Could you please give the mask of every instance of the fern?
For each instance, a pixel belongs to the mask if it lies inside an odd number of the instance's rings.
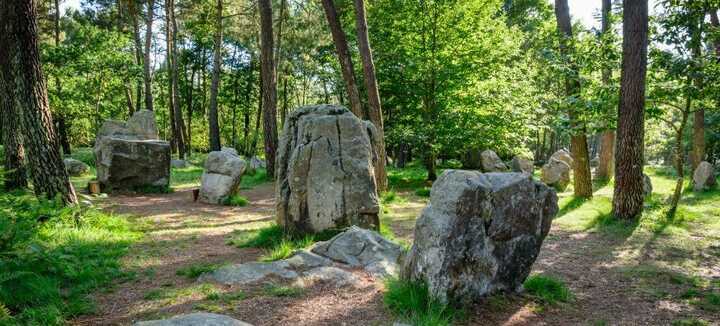
[[[27,271],[15,271],[10,273],[6,273],[5,275],[0,276],[0,284],[2,284],[8,281],[17,279],[23,276],[29,275],[33,275],[34,273]]]
[[[10,311],[1,301],[0,304],[0,321],[7,321],[12,319],[12,316]]]

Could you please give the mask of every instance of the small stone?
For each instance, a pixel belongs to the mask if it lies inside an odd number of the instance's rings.
[[[136,322],[134,326],[252,326],[252,325],[227,316],[213,313],[197,312],[199,313],[193,313],[175,316],[169,319],[146,321]]]
[[[185,160],[176,159],[172,159],[171,162],[171,167],[174,168],[187,168],[188,166],[188,162]]]
[[[571,155],[568,151],[564,149],[561,149],[557,151],[549,158],[552,159],[556,159],[560,160],[564,162],[570,167],[572,168],[574,160],[573,159]]]
[[[507,167],[497,154],[491,150],[485,150],[480,154],[481,160],[482,172],[502,172],[509,171]]]
[[[694,191],[701,191],[710,189],[715,186],[717,182],[713,165],[703,160],[698,166],[694,172],[693,177],[693,185]]]
[[[209,154],[205,162],[205,168],[201,180],[201,184],[199,198],[201,202],[212,204],[221,204],[228,198],[236,194],[240,185],[241,179],[246,167],[246,163],[241,158],[226,151],[214,151]]]
[[[546,184],[553,187],[559,191],[564,191],[570,183],[570,173],[571,167],[564,161],[555,158],[551,158],[548,163],[543,166],[541,172],[541,180]]]
[[[521,172],[531,174],[533,174],[534,168],[534,162],[531,160],[523,157],[517,156],[515,156],[512,160],[510,164],[513,172]]]
[[[70,176],[81,176],[89,172],[89,166],[83,162],[72,158],[65,158],[63,161],[66,170]]]

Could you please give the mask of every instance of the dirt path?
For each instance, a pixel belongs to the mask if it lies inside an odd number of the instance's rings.
[[[227,287],[198,283],[192,278],[177,275],[178,270],[190,266],[249,262],[257,260],[262,252],[257,249],[239,249],[226,243],[234,231],[259,228],[271,222],[274,206],[272,184],[264,184],[241,193],[252,202],[246,207],[211,206],[192,202],[189,189],[167,194],[133,196],[125,195],[112,196],[105,204],[107,209],[117,213],[134,215],[134,221],[146,231],[146,239],[132,248],[123,265],[136,272],[135,276],[95,296],[98,307],[95,315],[83,317],[73,322],[79,325],[127,325],[138,320],[155,319],[193,311],[206,311],[226,314],[256,325],[391,325],[393,320],[383,309],[381,285],[361,272],[356,272],[364,281],[358,289],[334,289],[317,287],[301,291],[280,285],[267,284],[250,287]],[[611,237],[591,232],[573,232],[554,227],[544,244],[533,270],[557,276],[569,286],[576,298],[570,303],[552,306],[543,306],[524,296],[502,296],[491,298],[467,311],[466,325],[667,325],[680,318],[697,317],[720,324],[720,314],[670,299],[688,287],[681,282],[674,285],[670,277],[677,272],[659,269],[641,275],[634,272],[636,266],[654,266],[653,254],[627,255],[637,250],[639,244],[624,238]],[[411,241],[414,221],[427,200],[404,193],[404,201],[389,205],[389,225],[402,240]],[[672,285],[659,292],[655,288],[646,286],[648,275],[659,283]]]

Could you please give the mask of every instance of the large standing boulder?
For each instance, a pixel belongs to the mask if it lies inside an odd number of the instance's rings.
[[[220,204],[224,203],[226,199],[237,193],[246,165],[244,160],[228,151],[214,151],[209,153],[205,162],[204,171],[201,180],[201,184],[199,198],[201,202],[213,204]]]
[[[89,170],[89,166],[83,162],[72,158],[65,158],[63,161],[66,170],[70,176],[80,176],[86,174]]]
[[[309,233],[355,225],[376,230],[379,226],[379,204],[373,166],[376,155],[373,149],[376,133],[374,126],[370,122],[362,121],[344,107],[328,105],[302,107],[289,114],[279,144],[278,155],[276,161],[276,208],[278,223],[291,232]]]
[[[455,301],[468,302],[498,292],[508,292],[520,290],[539,252],[542,242],[550,230],[551,222],[558,210],[557,197],[554,190],[541,183],[532,180],[530,175],[522,173],[481,173],[474,171],[446,170],[433,185],[430,202],[416,222],[414,243],[405,261],[402,277],[415,281],[422,281],[427,284],[430,294],[443,302]]]
[[[521,172],[531,174],[533,174],[534,170],[534,163],[532,160],[519,156],[515,156],[512,160],[510,165],[513,172]]]
[[[484,172],[504,172],[508,170],[507,166],[504,163],[500,158],[494,151],[490,150],[486,150],[481,153],[481,167]]]
[[[565,162],[559,159],[551,158],[548,163],[543,166],[541,172],[541,180],[546,184],[553,187],[559,191],[564,191],[567,187],[570,182],[570,173],[571,167]]]
[[[147,186],[164,187],[169,186],[170,176],[170,162],[171,158],[170,147],[168,142],[158,140],[157,131],[153,112],[146,110],[139,110],[126,123],[121,121],[109,120],[105,122],[98,132],[95,143],[94,152],[96,158],[97,178],[105,190],[131,190]]]
[[[716,185],[716,178],[714,169],[713,165],[703,160],[698,166],[694,172],[693,177],[693,183],[695,191],[700,191],[710,189]]]
[[[564,149],[561,149],[557,151],[552,155],[551,154],[550,160],[552,159],[556,159],[565,162],[566,164],[572,168],[574,160],[573,159],[571,155],[568,151]]]

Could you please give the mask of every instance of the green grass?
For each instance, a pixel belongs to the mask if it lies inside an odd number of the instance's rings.
[[[235,194],[225,199],[223,203],[224,205],[229,206],[243,207],[248,205],[250,201],[246,198],[237,194]]]
[[[129,246],[141,238],[141,234],[133,229],[125,218],[108,214],[86,207],[63,207],[52,201],[38,200],[28,192],[0,193],[0,298],[16,323],[34,325],[61,325],[74,316],[91,313],[95,308],[89,296],[90,292],[107,287],[114,281],[130,278],[132,274],[122,269],[120,260],[127,252]]]
[[[693,318],[686,318],[684,319],[676,320],[672,322],[672,326],[705,326],[710,325],[708,322],[701,319]]]
[[[244,175],[241,180],[240,189],[250,189],[258,185],[271,181],[267,174],[266,170],[262,168],[256,170],[255,174],[251,175]]]
[[[421,282],[415,282],[407,281],[396,278],[387,278],[385,282],[384,304],[387,309],[398,318],[415,326],[441,326],[450,325],[456,320],[460,319],[463,315],[463,311],[448,305],[443,304],[430,296],[427,286]]]
[[[205,263],[203,264],[195,264],[181,268],[176,271],[176,275],[186,277],[191,279],[195,279],[201,275],[205,273],[211,272],[217,269],[219,265],[213,264],[209,264]]]
[[[74,159],[81,161],[91,167],[95,167],[95,155],[93,151],[93,148],[89,147],[80,147],[78,148],[73,148],[69,156]]]
[[[203,168],[199,166],[192,165],[185,168],[171,168],[171,186],[179,188],[198,187],[200,184],[201,177],[203,173]]]
[[[546,304],[555,304],[561,302],[569,302],[572,298],[572,294],[566,285],[560,280],[554,277],[545,275],[533,275],[528,277],[524,283],[524,287],[528,294],[529,294]]]
[[[149,301],[163,301],[165,304],[170,305],[175,304],[191,296],[201,296],[205,298],[211,298],[215,296],[220,296],[220,290],[214,285],[207,283],[201,283],[203,284],[198,284],[185,288],[157,288],[146,292],[143,298]]]
[[[300,297],[305,293],[305,289],[300,287],[292,286],[284,286],[273,284],[268,284],[263,287],[263,293],[268,296],[281,297]]]
[[[419,162],[414,162],[401,169],[393,167],[388,167],[387,171],[388,177],[388,185],[390,189],[405,190],[411,190],[429,186],[432,182],[427,181],[427,172]],[[441,174],[440,169],[436,173]]]
[[[319,233],[311,235],[295,235],[287,234],[282,227],[276,224],[271,225],[257,230],[246,230],[235,233],[229,244],[242,248],[250,247],[267,249],[266,253],[260,257],[260,261],[274,261],[284,259],[290,256],[297,250],[306,248],[319,241],[326,241],[338,234],[342,230],[329,230]]]
[[[431,190],[430,187],[422,187],[424,188],[419,188],[415,190],[415,194],[420,197],[430,197]]]

